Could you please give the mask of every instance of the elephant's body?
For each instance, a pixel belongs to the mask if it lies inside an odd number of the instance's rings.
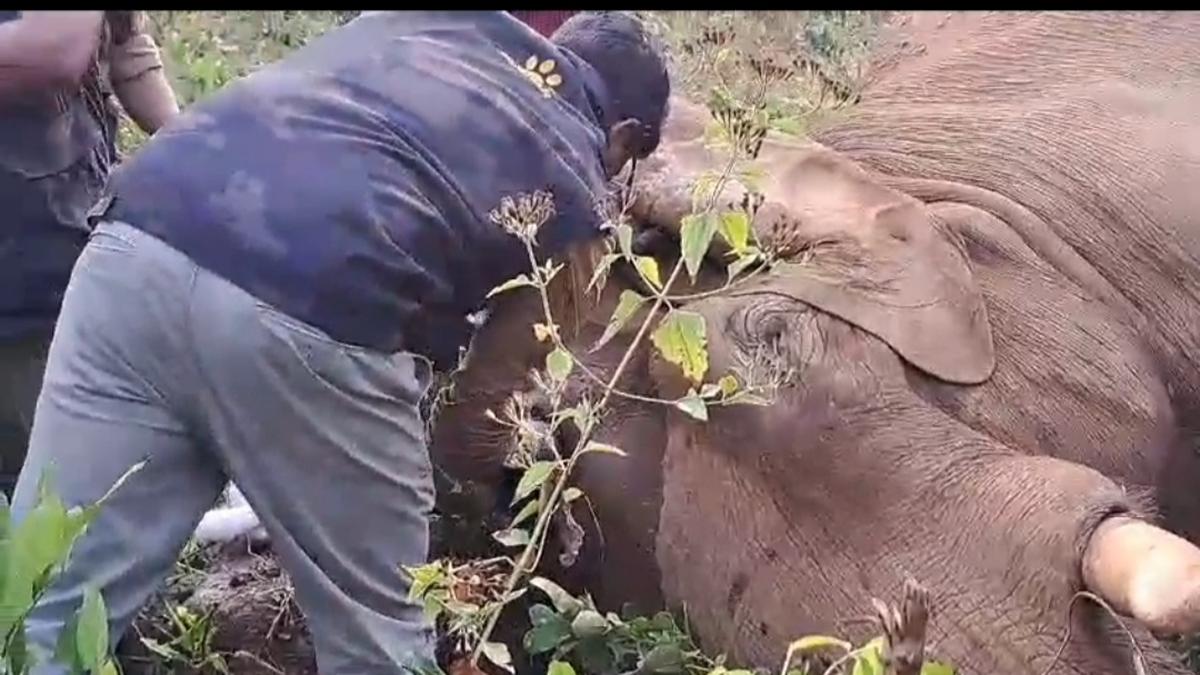
[[[817,135],[818,146],[771,140],[763,148],[768,203],[754,223],[763,240],[790,237],[806,255],[746,287],[688,305],[708,320],[713,377],[747,359],[771,366],[783,384],[772,406],[716,409],[702,426],[675,412],[622,400],[603,426],[602,437],[629,450],[630,459],[594,454],[581,462],[581,482],[595,506],[604,539],[591,535],[577,572],[602,602],[683,605],[703,642],[758,666],[774,665],[791,639],[813,632],[870,637],[869,598],[896,598],[907,575],[931,587],[936,602],[929,647],[970,673],[1043,673],[1067,629],[1067,608],[1077,590],[1104,585],[1103,572],[1088,571],[1097,532],[1115,514],[1148,515],[1160,507],[1165,526],[1200,542],[1200,367],[1200,14],[985,14],[949,17],[918,15],[901,28],[911,52],[884,69],[851,116]],[[471,406],[446,409],[434,443],[443,463],[482,477],[498,468],[497,436],[481,432],[482,417],[539,357],[512,353],[529,321],[527,298],[513,297],[484,329],[457,391]],[[657,162],[668,170],[637,213],[647,223],[669,226],[687,208],[671,181],[697,174],[715,162],[697,138],[700,127],[685,108],[675,112]],[[1133,674],[1128,643],[1103,612],[1084,604],[1072,615],[1072,639],[1051,673]],[[662,397],[679,394],[678,383],[644,353],[630,367],[625,387]],[[600,332],[621,288],[612,282],[575,339],[581,353]],[[1157,674],[1184,672],[1167,652],[1134,626]],[[611,369],[624,346],[621,338],[590,358],[595,370]],[[1170,591],[1181,601],[1200,595],[1199,577]],[[1130,560],[1108,557],[1112,570],[1127,568]]]
[[[883,180],[944,211],[964,240],[973,271],[986,297],[1000,366],[986,385],[967,388],[932,382],[914,383],[926,398],[964,423],[1013,447],[1084,463],[1133,486],[1151,487],[1169,525],[1200,541],[1200,354],[1200,105],[1200,13],[1091,13],[1037,14],[994,12],[962,15],[916,14],[903,29],[927,48],[883,72],[852,117],[817,140],[883,176]]]

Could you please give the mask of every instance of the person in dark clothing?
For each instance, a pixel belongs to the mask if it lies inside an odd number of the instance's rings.
[[[96,227],[71,279],[52,346],[27,460],[15,493],[14,518],[21,520],[35,502],[39,476],[53,465],[53,485],[72,506],[96,500],[137,461],[149,460],[111,499],[78,545],[67,569],[28,619],[34,649],[49,650],[89,585],[102,588],[114,630],[122,631],[166,575],[196,524],[231,479],[258,515],[294,585],[315,641],[319,670],[328,674],[396,673],[432,656],[431,632],[398,569],[426,561],[433,486],[418,407],[433,367],[452,367],[489,290],[528,268],[522,245],[488,216],[505,198],[548,191],[554,214],[539,230],[540,255],[551,256],[604,234],[597,204],[626,160],[648,156],[657,146],[671,88],[662,54],[634,17],[621,13],[580,14],[564,24],[549,42],[504,12],[369,12],[187,109],[115,173],[94,211]]]
[[[155,43],[141,31],[137,12],[27,12],[0,10],[0,195],[4,224],[0,231],[0,377],[0,489],[10,497],[25,454],[50,338],[70,272],[87,239],[85,216],[116,160],[117,100],[149,134],[176,110],[174,97],[164,78]]]

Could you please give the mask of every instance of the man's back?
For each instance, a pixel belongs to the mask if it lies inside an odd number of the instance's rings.
[[[486,215],[504,196],[546,188],[553,193],[558,216],[570,222],[554,234],[570,237],[569,228],[595,228],[594,199],[606,184],[600,159],[605,140],[596,106],[602,86],[590,69],[505,13],[371,12],[197,105],[153,139],[113,180],[114,205],[107,217],[130,222],[174,246],[200,264],[288,314],[319,327],[340,341],[386,350],[421,349],[426,341],[449,342],[441,331],[467,330],[463,318],[492,286],[522,269],[524,260],[518,244]],[[432,335],[415,335],[424,326]]]

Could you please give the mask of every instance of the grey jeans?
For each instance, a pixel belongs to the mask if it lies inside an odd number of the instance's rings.
[[[314,638],[319,671],[328,675],[398,674],[414,659],[432,658],[432,635],[419,606],[407,600],[407,584],[399,566],[424,563],[428,552],[428,516],[433,504],[432,475],[417,404],[430,378],[426,362],[408,354],[387,354],[337,342],[319,330],[287,316],[198,266],[159,240],[123,223],[101,223],[75,266],[50,349],[27,459],[14,495],[14,517],[20,519],[32,508],[39,476],[50,466],[53,487],[69,506],[93,502],[136,462],[149,460],[114,496],[77,546],[65,572],[29,618],[29,637],[34,648],[52,651],[59,633],[79,606],[85,586],[99,586],[109,609],[112,636],[120,635],[170,571],[195,526],[230,478],[235,481],[262,521],[292,582]],[[37,675],[66,672],[43,664]]]
[[[25,457],[35,409],[44,371],[49,338],[40,335],[0,344],[0,490],[10,499]]]

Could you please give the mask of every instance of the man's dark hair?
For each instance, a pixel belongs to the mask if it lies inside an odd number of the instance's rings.
[[[653,38],[639,19],[626,12],[609,11],[605,12],[583,12],[571,17],[556,30],[551,39],[557,45],[569,50],[585,61],[597,71],[607,88],[609,100],[602,103],[605,115],[604,124],[609,126],[629,118],[635,118],[643,124],[643,140],[638,154],[643,157],[653,152],[659,144],[662,126],[667,113],[670,83],[664,51],[658,41]]]

